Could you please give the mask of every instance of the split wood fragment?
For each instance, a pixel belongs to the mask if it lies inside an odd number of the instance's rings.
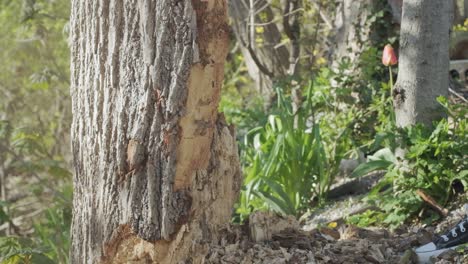
[[[430,195],[426,194],[423,190],[419,189],[416,192],[421,198],[440,214],[445,217],[448,215],[448,210],[437,203]]]

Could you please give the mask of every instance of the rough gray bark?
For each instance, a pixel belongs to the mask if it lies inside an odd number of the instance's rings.
[[[232,206],[237,196],[241,178],[234,133],[217,113],[223,74],[223,67],[228,45],[228,30],[226,22],[226,2],[222,0],[140,0],[136,1],[90,0],[73,0],[71,19],[71,90],[73,110],[72,141],[75,168],[71,263],[176,263],[190,258],[195,264],[206,248],[206,241],[216,238],[217,228],[229,220]]]
[[[429,126],[436,120],[442,117],[443,113],[435,99],[439,96],[447,96],[449,83],[448,77],[449,63],[449,34],[453,16],[453,1],[425,0],[405,0],[403,4],[403,11],[400,36],[400,51],[398,79],[393,91],[397,125],[403,127],[417,123],[422,123]]]
[[[403,0],[387,0],[391,8],[393,17],[395,22],[399,24],[401,23],[402,8]],[[456,2],[459,0],[453,0],[454,10],[454,22],[455,24],[459,24],[459,23],[463,24],[464,20],[467,16],[466,10],[466,6],[465,9],[465,14],[464,16],[461,8],[463,7]],[[468,0],[464,0],[465,2],[465,6],[468,4]]]

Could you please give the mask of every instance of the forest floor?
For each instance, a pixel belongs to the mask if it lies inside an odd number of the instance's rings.
[[[462,194],[446,208],[449,212],[448,216],[444,217],[439,221],[429,225],[416,221],[408,225],[403,225],[395,230],[384,228],[361,228],[346,224],[345,219],[352,215],[364,212],[369,209],[377,209],[364,202],[362,198],[379,179],[382,175],[369,175],[368,179],[357,182],[344,183],[334,188],[328,197],[333,200],[328,206],[303,217],[298,222],[294,217],[284,218],[270,212],[256,212],[251,215],[248,222],[243,225],[232,225],[227,229],[223,231],[222,239],[212,246],[206,257],[206,263],[252,264],[257,263],[280,264],[350,263],[399,263],[403,264],[418,263],[417,257],[413,250],[417,247],[433,241],[439,235],[446,232],[455,226],[468,213],[463,210],[463,206],[468,200],[468,193]],[[450,250],[432,259],[432,263],[468,263],[468,247],[462,252]],[[468,98],[468,86],[463,89],[456,89],[451,91],[451,100],[460,103],[466,103]],[[356,188],[361,189],[355,193]]]
[[[223,239],[216,245],[212,246],[209,253],[206,257],[207,263],[228,263],[235,264],[239,263],[246,264],[260,263],[279,264],[294,263],[301,264],[332,263],[418,263],[417,258],[411,249],[432,241],[435,235],[446,231],[456,224],[461,218],[461,210],[455,210],[448,217],[438,224],[433,226],[425,226],[418,224],[410,226],[404,226],[392,232],[379,228],[361,228],[343,224],[334,228],[326,227],[317,228],[306,232],[302,225],[299,229],[297,224],[270,213],[259,213],[262,219],[261,223],[254,223],[255,227],[248,224],[240,226],[232,226],[225,231]],[[463,253],[450,250],[434,259],[434,263],[468,263],[468,250]],[[265,240],[256,242],[254,240],[252,232],[263,233]],[[270,226],[277,226],[278,221],[292,224],[290,226],[279,224],[285,229],[276,230]],[[252,231],[259,228],[264,230]]]
[[[365,211],[368,207],[361,199],[359,195],[347,196],[330,204],[330,206],[315,213],[302,218],[301,223],[292,217],[285,218],[269,212],[255,212],[244,225],[232,225],[223,232],[224,236],[218,243],[212,246],[209,253],[206,257],[207,263],[238,263],[247,264],[260,263],[277,264],[296,263],[301,264],[334,263],[418,263],[417,258],[412,249],[432,241],[438,235],[445,232],[457,224],[465,215],[463,204],[467,199],[466,194],[461,196],[451,204],[449,215],[434,225],[425,225],[419,222],[415,222],[410,225],[404,225],[393,231],[383,228],[361,228],[349,225],[344,220],[346,216]],[[450,250],[434,259],[433,263],[468,263],[468,250],[463,253]]]

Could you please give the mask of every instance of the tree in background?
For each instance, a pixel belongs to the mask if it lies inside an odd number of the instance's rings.
[[[278,1],[257,1],[244,0],[230,2],[229,9],[234,34],[243,57],[250,77],[254,80],[256,88],[267,101],[266,106],[271,104],[270,100],[275,96],[275,88],[284,87],[280,83],[293,78],[298,80],[305,76],[310,77],[321,67],[329,63],[336,72],[342,63],[347,63],[347,73],[351,73],[358,79],[361,63],[365,64],[363,57],[376,56],[380,48],[376,48],[383,39],[395,41],[397,27],[391,23],[390,10],[394,10],[393,14],[397,23],[401,4],[398,0],[380,1],[370,1],[366,0],[354,1],[349,0],[337,1],[298,0]]]
[[[326,63],[325,59],[328,48],[328,34],[333,27],[331,19],[335,4],[329,1],[290,0],[282,1],[264,1],[243,0],[229,2],[229,13],[234,34],[241,52],[244,57],[248,73],[255,83],[255,87],[266,100],[266,106],[270,105],[278,87],[278,83],[293,78],[298,79],[305,74],[309,74],[312,69],[316,69],[316,63],[320,57],[322,66]]]
[[[280,19],[277,18],[270,2],[265,1],[242,0],[238,1],[229,1],[229,14],[232,20],[232,28],[241,52],[244,58],[246,66],[250,76],[254,80],[256,89],[266,97],[271,97],[274,93],[273,83],[275,78],[286,75],[288,69],[289,53],[286,45],[280,45],[282,38],[282,34],[277,23]]]
[[[155,263],[178,263],[186,260],[198,264],[209,249],[208,243],[217,239],[219,227],[229,222],[233,205],[240,189],[241,177],[236,143],[233,129],[228,127],[217,110],[223,78],[224,63],[228,48],[227,4],[225,0],[192,1],[152,0],[141,4],[125,1],[111,1],[73,0],[72,4],[71,25],[71,93],[73,104],[72,142],[75,168],[71,263],[126,263],[136,260]]]
[[[38,258],[48,258],[60,263],[66,263],[68,256],[69,229],[71,214],[71,187],[69,130],[71,122],[71,113],[69,95],[69,63],[68,34],[69,2],[62,0],[8,1],[0,0],[0,86],[0,262],[7,256],[26,262],[28,257],[34,263],[40,263]],[[27,256],[26,252],[34,252]]]
[[[449,1],[425,0],[408,0],[403,2],[403,10],[400,37],[400,59],[398,75],[398,79],[393,90],[393,94],[397,125],[403,127],[420,123],[431,126],[433,121],[443,118],[444,114],[435,98],[439,96],[447,96],[449,83],[448,75],[449,65],[449,39],[453,16],[453,3]]]

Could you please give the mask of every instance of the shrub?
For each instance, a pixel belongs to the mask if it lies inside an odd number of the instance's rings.
[[[294,102],[290,96],[285,96],[282,89],[277,89],[277,106],[268,117],[268,123],[250,130],[245,137],[243,158],[245,177],[240,201],[237,207],[237,213],[243,218],[254,210],[263,209],[271,209],[282,214],[298,215],[306,210],[310,205],[313,198],[322,204],[338,170],[340,162],[352,145],[349,136],[353,122],[354,108],[352,107],[346,111],[339,110],[337,96],[346,92],[340,89],[333,91],[328,82],[332,74],[325,69],[317,79],[301,91],[306,95],[295,113],[293,109]]]
[[[389,149],[395,149],[395,145],[384,148],[387,154],[359,166],[354,172],[354,176],[361,176],[375,169],[384,169],[388,171],[382,180],[368,196],[368,200],[382,208],[381,216],[382,222],[392,227],[396,227],[412,216],[416,215],[424,207],[424,203],[417,193],[418,190],[422,190],[442,205],[446,205],[454,193],[453,183],[458,180],[464,187],[468,188],[468,136],[467,117],[468,111],[465,105],[449,105],[447,98],[439,97],[439,101],[449,116],[449,119],[443,119],[434,124],[434,129],[430,129],[421,125],[412,126],[392,132],[388,131],[387,134],[398,139],[406,150],[404,162],[392,162],[395,158]],[[366,221],[360,218],[360,222]]]

